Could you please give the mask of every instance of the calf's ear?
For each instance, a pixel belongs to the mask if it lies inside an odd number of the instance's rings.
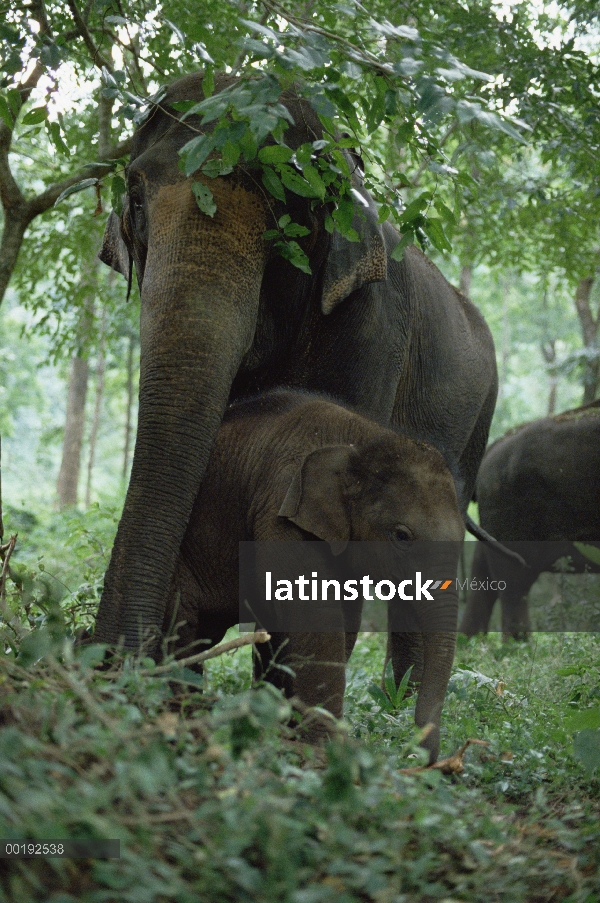
[[[338,446],[321,447],[309,453],[301,463],[293,477],[278,515],[287,518],[302,529],[312,534],[317,538],[328,542],[334,555],[341,554],[345,549],[350,539],[351,527],[344,492],[349,459],[353,452],[352,446]]]

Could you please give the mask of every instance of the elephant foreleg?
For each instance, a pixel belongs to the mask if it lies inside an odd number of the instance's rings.
[[[287,698],[298,697],[304,706],[325,708],[336,718],[341,718],[343,713],[343,700],[345,689],[345,634],[341,631],[334,633],[302,633],[294,634],[272,633],[270,642],[262,644],[255,649],[254,668],[255,680],[265,680],[283,691]],[[317,742],[328,737],[327,723],[320,719],[312,719],[309,715],[301,736],[309,742]]]

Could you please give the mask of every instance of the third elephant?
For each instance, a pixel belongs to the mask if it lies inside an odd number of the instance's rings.
[[[460,629],[468,635],[487,631],[494,603],[500,594],[502,605],[502,630],[505,636],[525,637],[530,629],[527,593],[541,572],[550,571],[558,560],[567,556],[574,571],[594,570],[594,565],[573,546],[573,542],[600,543],[600,400],[592,404],[531,422],[511,431],[491,445],[485,455],[477,478],[476,491],[481,525],[501,542],[519,552],[526,561],[527,568],[500,556],[484,543],[477,543],[472,568],[473,589],[469,593]],[[507,584],[500,593],[494,587],[500,582]]]

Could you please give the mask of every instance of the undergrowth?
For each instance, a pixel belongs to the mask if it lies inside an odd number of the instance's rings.
[[[269,686],[250,690],[250,648],[208,662],[202,688],[177,672],[168,679],[149,660],[127,661],[121,669],[95,670],[103,650],[91,645],[75,651],[65,635],[78,625],[78,599],[94,605],[114,521],[100,511],[65,522],[53,555],[44,546],[44,524],[30,528],[31,542],[14,561],[39,576],[39,555],[65,584],[67,562],[74,583],[58,603],[46,597],[37,601],[13,584],[9,601],[25,627],[36,629],[20,641],[5,634],[5,654],[0,659],[0,838],[46,840],[63,838],[120,839],[121,859],[5,859],[0,870],[0,901],[71,903],[138,903],[249,901],[295,903],[409,903],[425,901],[597,902],[600,883],[600,795],[598,741],[600,722],[600,642],[595,635],[537,634],[528,643],[503,644],[497,635],[460,641],[444,709],[441,755],[449,755],[471,736],[489,743],[466,752],[463,774],[449,777],[430,771],[404,775],[400,769],[421,762],[413,719],[413,701],[401,691],[387,699],[378,692],[385,638],[374,634],[360,637],[348,667],[345,718],[337,737],[321,750],[298,741],[291,705]]]

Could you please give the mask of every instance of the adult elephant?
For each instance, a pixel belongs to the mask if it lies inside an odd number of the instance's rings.
[[[526,595],[540,573],[551,570],[559,559],[569,555],[574,572],[599,569],[578,551],[573,542],[600,543],[600,400],[582,407],[527,423],[493,443],[484,456],[477,479],[476,490],[481,525],[507,546],[520,553],[527,567],[498,554],[485,543],[478,543],[473,560],[471,586],[460,630],[470,636],[487,630],[496,599],[500,596],[502,607],[502,632],[507,637],[524,638],[530,628]]]
[[[172,83],[160,105],[134,134],[126,197],[121,217],[111,214],[100,259],[126,275],[133,259],[141,292],[141,354],[138,432],[130,482],[98,611],[95,639],[137,649],[143,636],[158,636],[179,549],[227,403],[280,385],[323,392],[380,422],[440,449],[454,476],[463,513],[472,494],[477,469],[485,447],[498,387],[492,337],[481,315],[415,247],[408,248],[401,263],[389,257],[400,237],[391,226],[378,224],[376,206],[363,186],[358,169],[353,176],[358,242],[351,242],[324,229],[325,207],[311,211],[309,202],[289,194],[287,206],[266,195],[253,172],[240,166],[229,175],[209,181],[218,209],[213,219],[199,211],[190,184],[178,165],[180,148],[202,127],[198,118],[190,117],[183,124],[172,103],[203,99],[202,74],[192,74]],[[286,212],[311,231],[301,242],[309,258],[312,276],[283,261],[263,235]],[[322,137],[322,127],[314,109],[291,90],[281,96],[294,121],[285,134],[290,148]],[[223,90],[232,80],[222,76],[214,90]]]

